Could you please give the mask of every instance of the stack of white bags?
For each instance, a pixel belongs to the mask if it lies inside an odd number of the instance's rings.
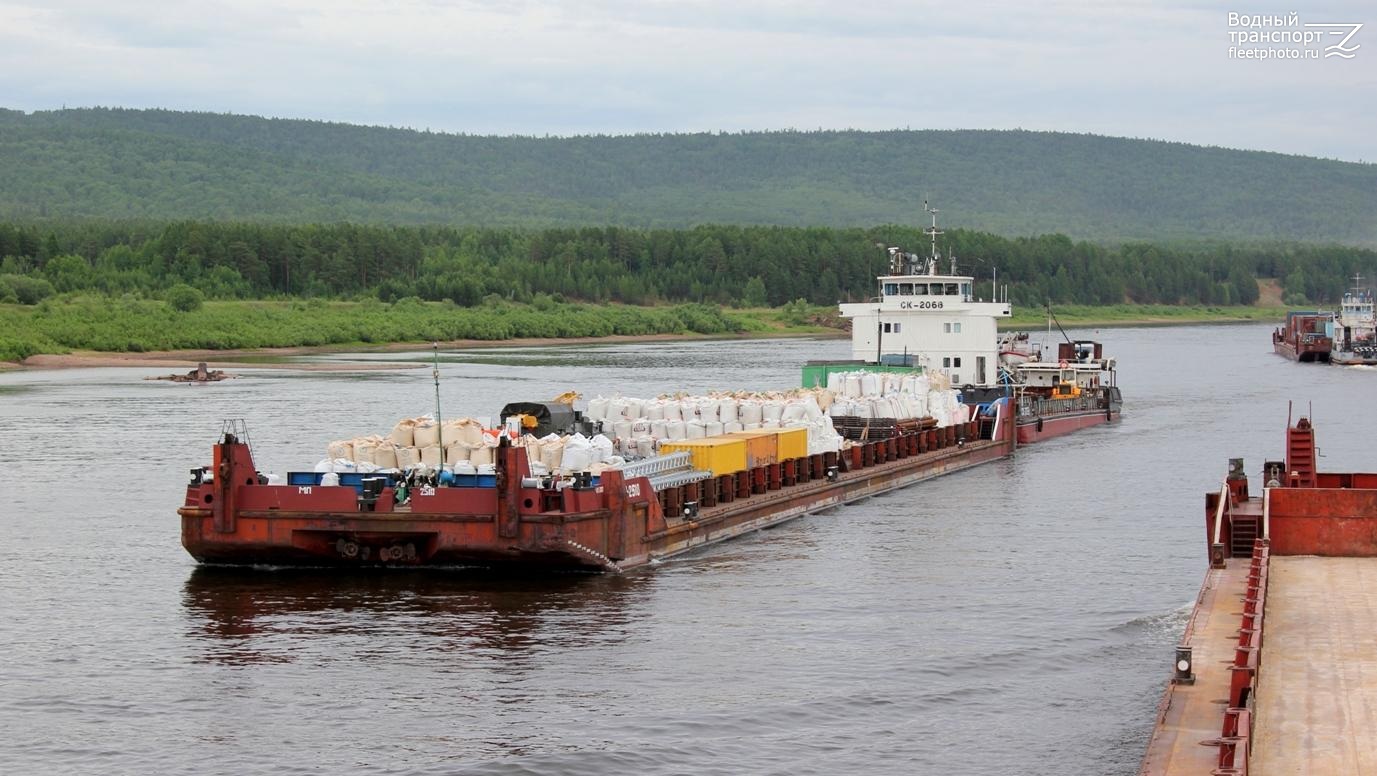
[[[970,417],[970,408],[960,402],[959,393],[951,388],[949,379],[941,373],[923,374],[874,373],[861,370],[849,372],[833,372],[828,375],[828,390],[835,394],[836,398],[829,408],[829,416],[838,417],[905,419],[934,418],[939,428],[966,422]]]
[[[831,400],[830,392],[800,389],[787,392],[752,393],[716,393],[699,396],[684,395],[662,396],[651,400],[622,397],[605,398],[600,396],[589,401],[586,415],[590,421],[602,421],[604,433],[609,433],[625,458],[642,458],[657,454],[660,443],[698,439],[744,430],[807,427],[810,454],[840,450],[841,440],[824,409]]]

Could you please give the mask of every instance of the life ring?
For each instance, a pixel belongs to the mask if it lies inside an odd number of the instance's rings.
[[[1063,360],[1059,361],[1059,368],[1061,369],[1065,369],[1068,367],[1068,363],[1066,360]]]

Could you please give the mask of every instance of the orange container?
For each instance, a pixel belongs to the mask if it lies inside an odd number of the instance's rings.
[[[740,438],[746,440],[748,467],[754,468],[779,462],[778,447],[779,436],[775,430],[762,430],[736,431],[727,433],[723,436]]]
[[[743,438],[723,435],[699,439],[660,443],[660,454],[684,451],[689,452],[695,469],[710,470],[715,477],[743,471],[748,468],[747,440]]]

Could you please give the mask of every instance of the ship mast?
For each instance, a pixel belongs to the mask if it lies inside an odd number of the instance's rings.
[[[932,222],[931,226],[923,231],[930,236],[931,244],[931,252],[928,261],[927,274],[932,275],[938,274],[936,269],[939,256],[936,246],[938,236],[944,234],[943,230],[939,230],[936,224],[938,209],[930,207],[928,202],[925,198],[924,203],[924,210],[931,214]],[[956,273],[953,258],[952,274]]]

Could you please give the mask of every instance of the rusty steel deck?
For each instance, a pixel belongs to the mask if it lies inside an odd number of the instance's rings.
[[[1337,775],[1377,774],[1377,625],[1377,557],[1272,556],[1264,644],[1260,669],[1250,773],[1266,776],[1273,774]]]
[[[1224,569],[1210,569],[1201,588],[1193,615],[1181,643],[1192,648],[1197,675],[1194,684],[1171,684],[1159,708],[1159,718],[1141,770],[1146,775],[1209,774],[1216,766],[1219,751],[1213,744],[1220,736],[1221,700],[1229,696],[1229,672],[1221,669],[1233,659],[1248,571],[1248,558],[1231,558]]]
[[[1251,491],[1242,458],[1230,459],[1229,472],[1219,491],[1206,494],[1204,514],[1209,571],[1173,661],[1174,672],[1160,705],[1156,725],[1140,770],[1141,775],[1208,774],[1215,776],[1272,776],[1276,774],[1377,774],[1377,472],[1317,472],[1318,448],[1308,418],[1287,425],[1284,457],[1263,462],[1263,489]]]

